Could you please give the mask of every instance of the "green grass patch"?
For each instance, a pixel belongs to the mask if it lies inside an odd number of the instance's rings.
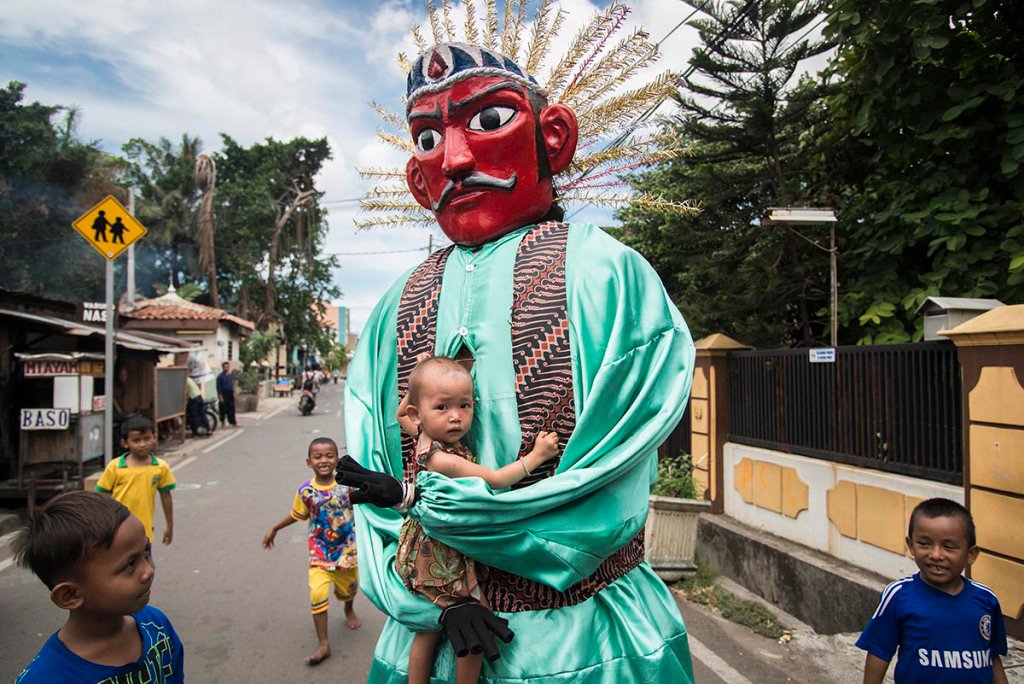
[[[694,575],[676,583],[675,589],[683,594],[688,600],[717,609],[726,619],[748,627],[757,633],[769,638],[777,639],[783,636],[785,628],[774,615],[761,604],[737,597],[730,592],[716,585],[715,580],[718,573],[698,559],[697,563],[698,569]]]

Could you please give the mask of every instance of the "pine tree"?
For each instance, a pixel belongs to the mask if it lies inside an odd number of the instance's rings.
[[[788,0],[738,1],[697,3],[706,15],[691,24],[698,29],[702,43],[691,58],[691,75],[678,99],[679,111],[665,132],[677,137],[690,153],[636,179],[636,187],[676,200],[696,199],[704,208],[698,216],[668,216],[631,207],[622,213],[621,238],[648,256],[697,335],[723,332],[754,346],[810,345],[827,340],[829,275],[827,243],[820,234],[802,235],[783,227],[760,226],[760,220],[770,206],[822,205],[821,181],[807,173],[813,145],[805,136],[821,116],[825,84],[798,74],[801,62],[828,49],[828,43],[812,36],[822,17],[824,3]]]

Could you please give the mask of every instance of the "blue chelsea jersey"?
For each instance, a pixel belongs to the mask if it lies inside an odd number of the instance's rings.
[[[962,590],[954,596],[934,588],[923,581],[919,573],[893,582],[882,593],[878,607],[857,642],[858,647],[887,662],[898,652],[898,659],[894,674],[897,684],[990,683],[993,677],[992,659],[1007,654],[1007,643],[1004,623],[998,599],[988,587],[965,578]]]

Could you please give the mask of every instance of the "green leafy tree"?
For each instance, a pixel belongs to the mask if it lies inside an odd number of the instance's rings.
[[[259,330],[266,331],[276,324],[282,326],[285,337],[291,345],[306,343],[309,348],[318,348],[325,335],[318,319],[317,303],[337,297],[340,293],[332,283],[332,274],[337,265],[335,258],[319,255],[327,232],[326,212],[317,204],[321,193],[316,189],[315,178],[332,153],[325,138],[313,140],[298,138],[285,142],[269,139],[245,148],[225,134],[222,148],[215,156],[218,172],[218,190],[213,204],[217,223],[216,253],[226,280],[221,296],[234,303],[239,315],[255,321]]]
[[[185,282],[196,282],[206,275],[200,272],[196,248],[201,191],[194,177],[194,167],[203,145],[198,138],[183,134],[178,144],[162,137],[155,143],[134,137],[122,148],[130,164],[125,178],[138,195],[134,212],[150,232],[145,242],[137,247],[137,280],[143,292],[158,283],[173,284],[176,288]]]
[[[829,16],[828,31],[840,48],[832,71],[840,86],[829,102],[830,137],[818,167],[829,170],[843,199],[839,215],[849,239],[840,260],[842,315],[853,336],[864,343],[900,342],[920,338],[922,329],[913,312],[927,296],[997,297],[1008,303],[1024,303],[1024,6],[1018,0],[844,0]]]
[[[797,75],[800,62],[829,48],[825,41],[809,39],[824,3],[777,0],[743,3],[733,0],[698,4],[707,15],[693,22],[702,39],[690,62],[695,73],[678,99],[679,111],[665,133],[677,138],[688,153],[636,178],[635,187],[675,200],[698,199],[703,209],[698,216],[672,216],[632,207],[622,213],[621,238],[649,258],[698,336],[721,331],[754,346],[809,345],[828,339],[829,267],[825,241],[784,228],[759,225],[768,207],[823,203],[821,179],[807,172],[815,143],[807,134],[823,116],[822,100],[826,85]]]
[[[31,292],[72,300],[101,299],[103,295],[104,259],[71,230],[70,223],[106,195],[112,193],[126,199],[115,183],[123,167],[121,161],[104,153],[94,143],[81,141],[76,132],[78,113],[73,108],[24,102],[25,83],[12,82],[0,90],[0,287]]]

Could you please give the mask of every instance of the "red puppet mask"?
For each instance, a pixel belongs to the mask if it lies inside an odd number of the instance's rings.
[[[523,79],[501,75],[468,76],[437,92],[427,92],[412,99],[408,117],[416,151],[407,164],[407,182],[418,203],[432,211],[445,234],[456,243],[467,246],[481,245],[524,225],[535,223],[549,211],[553,202],[552,175],[566,169],[576,148],[578,126],[572,110],[563,105],[544,106],[544,100],[528,90]],[[538,117],[534,105],[541,109]]]

